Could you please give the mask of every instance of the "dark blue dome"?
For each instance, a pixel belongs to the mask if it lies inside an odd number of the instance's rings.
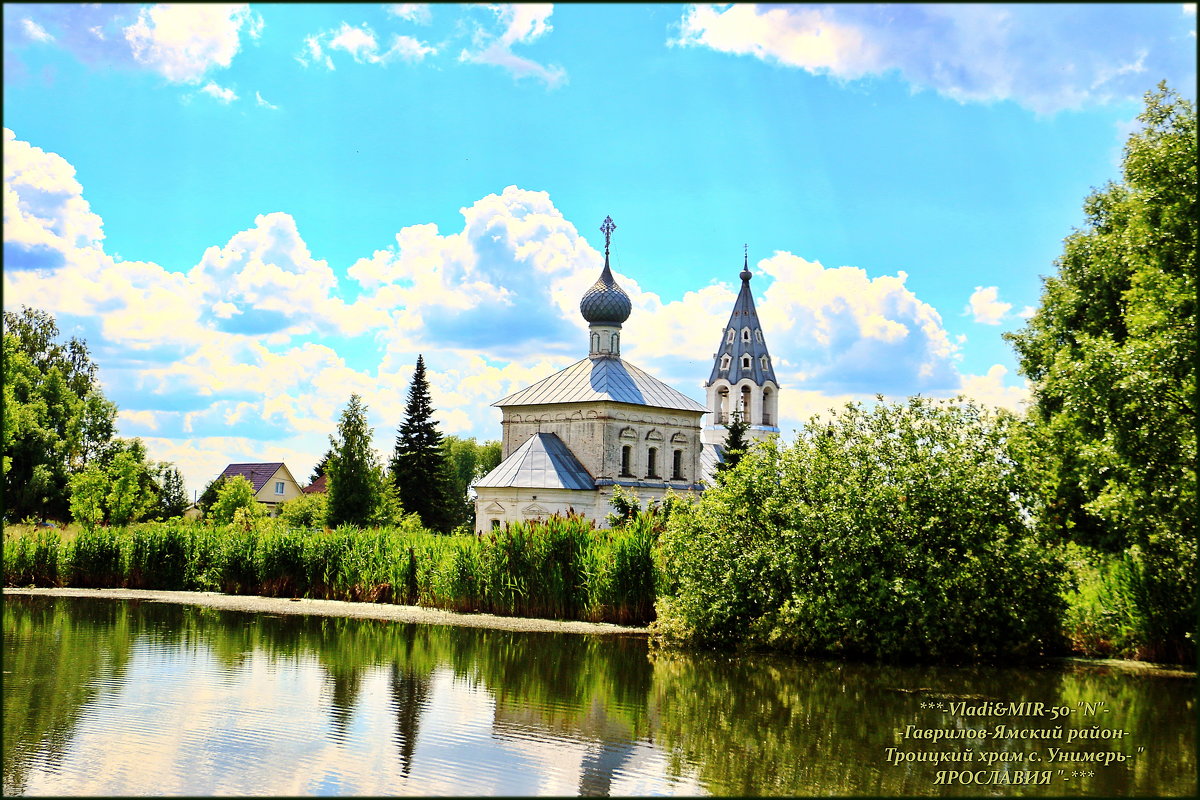
[[[604,269],[599,279],[585,293],[580,302],[580,311],[587,322],[594,324],[620,324],[627,320],[632,310],[632,305],[628,296],[615,281],[606,260]]]

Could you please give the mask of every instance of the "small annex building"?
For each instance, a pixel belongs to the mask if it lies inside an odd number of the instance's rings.
[[[665,496],[669,490],[681,494],[702,491],[706,465],[711,468],[714,455],[704,456],[701,435],[705,407],[620,357],[620,330],[632,311],[631,301],[612,276],[609,261],[610,238],[615,226],[608,217],[601,228],[605,235],[605,263],[600,277],[581,298],[580,312],[589,325],[589,349],[587,357],[540,381],[492,404],[502,411],[502,462],[474,484],[477,534],[511,522],[543,520],[553,514],[579,514],[604,527],[614,486],[630,489],[644,503]]]
[[[279,505],[302,495],[303,490],[283,462],[251,463],[229,464],[218,478],[227,478],[240,475],[251,483],[257,501],[266,507],[269,512],[275,513]]]

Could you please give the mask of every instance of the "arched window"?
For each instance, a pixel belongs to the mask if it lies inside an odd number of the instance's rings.
[[[741,362],[741,366],[743,370],[747,370],[751,369],[752,364],[750,355],[743,355]]]
[[[764,355],[760,357],[761,370],[766,371],[768,368],[768,356]]]
[[[647,466],[647,477],[655,478],[659,477],[657,473],[657,448],[652,447],[648,449]]]
[[[722,357],[720,369],[723,371],[728,370],[731,362],[731,356],[727,354]]]
[[[745,327],[742,331],[742,342],[746,343],[750,342],[750,329]]]
[[[622,446],[621,467],[620,476],[627,477],[632,477],[631,466],[631,459],[632,447],[628,445]]]
[[[682,472],[683,452],[681,449],[675,449],[673,453],[673,457],[672,480],[685,480]]]
[[[757,342],[761,343],[763,342],[763,338],[762,334],[761,329],[755,329],[755,333]]]
[[[733,343],[735,335],[734,329],[730,328],[727,333],[726,342],[729,343]]]

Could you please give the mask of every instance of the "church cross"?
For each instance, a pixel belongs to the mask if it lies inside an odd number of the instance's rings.
[[[605,249],[606,261],[609,254],[609,250],[611,234],[615,230],[616,226],[613,222],[610,215],[606,217],[600,228],[600,229],[605,235],[605,240],[606,242]]]

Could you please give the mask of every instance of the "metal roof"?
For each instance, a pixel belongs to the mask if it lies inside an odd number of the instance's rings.
[[[764,339],[760,340],[761,329],[750,285],[752,274],[745,265],[740,275],[741,287],[728,323],[722,330],[721,340],[707,384],[709,385],[722,377],[733,384],[748,376],[755,384],[762,386],[767,380],[779,385],[773,370],[773,364]],[[742,369],[742,356],[750,356],[750,369]],[[742,329],[750,329],[749,341],[742,341]],[[721,370],[721,363],[724,356],[729,356],[729,366]],[[729,341],[727,332],[734,329],[733,342]],[[767,367],[762,367],[762,356],[767,358]]]
[[[549,377],[492,404],[497,407],[528,405],[612,401],[665,409],[704,412],[705,407],[640,369],[616,357],[588,357]]]
[[[700,459],[700,478],[710,485],[714,483],[719,464],[724,463],[724,454],[723,447],[719,445],[706,443],[701,446]]]
[[[534,434],[498,466],[474,484],[476,488],[480,487],[556,488],[582,490],[595,490],[595,483],[592,477],[555,433],[539,433]]]
[[[284,466],[284,462],[273,462],[271,463],[253,463],[231,464],[226,467],[219,477],[228,478],[238,475],[245,477],[252,485],[255,493],[261,490],[276,472],[280,468]]]

